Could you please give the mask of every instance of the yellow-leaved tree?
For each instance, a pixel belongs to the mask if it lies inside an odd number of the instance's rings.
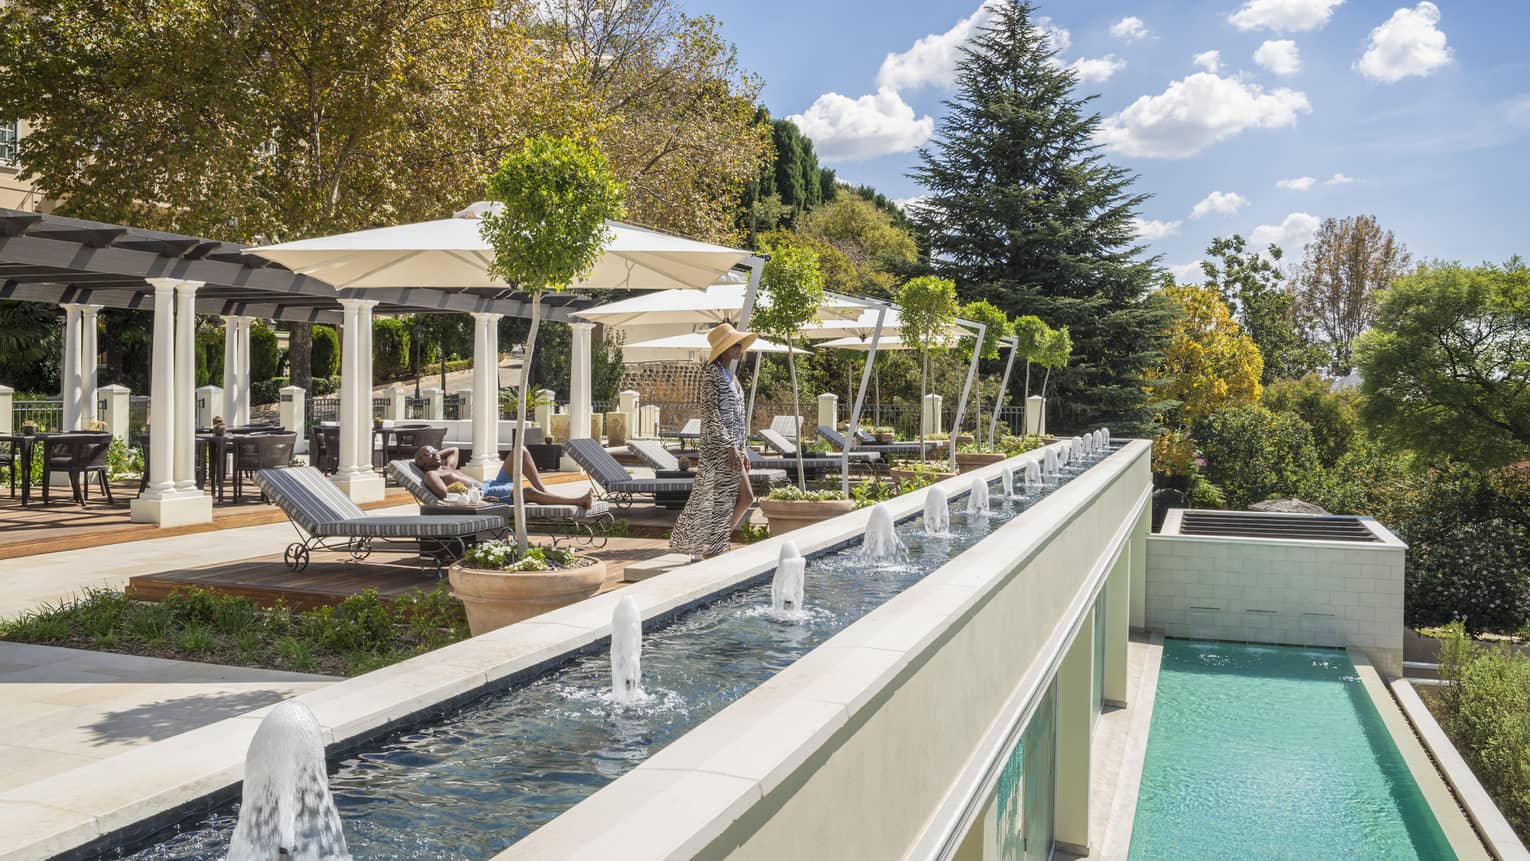
[[[1264,362],[1256,344],[1238,325],[1216,289],[1198,285],[1165,287],[1163,292],[1180,310],[1180,315],[1170,329],[1171,339],[1149,389],[1151,400],[1175,403],[1163,418],[1169,425],[1184,429],[1222,407],[1248,405],[1257,402],[1261,393],[1260,378]]]

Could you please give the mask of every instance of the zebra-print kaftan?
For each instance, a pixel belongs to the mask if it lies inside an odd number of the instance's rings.
[[[672,532],[671,549],[693,556],[714,555],[727,550],[732,516],[737,503],[746,441],[743,394],[735,378],[716,362],[707,365],[701,393],[702,416],[697,472],[693,491]],[[728,457],[730,451],[738,454],[737,464]]]

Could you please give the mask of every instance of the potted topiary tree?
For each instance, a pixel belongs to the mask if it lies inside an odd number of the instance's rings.
[[[922,409],[928,391],[929,365],[931,350],[944,349],[949,339],[949,331],[956,318],[957,299],[954,281],[933,276],[921,276],[909,280],[898,290],[897,299],[901,321],[900,338],[919,352],[920,365],[920,404]],[[926,431],[921,420],[919,434],[921,456],[925,449]]]
[[[598,592],[605,582],[607,569],[602,560],[553,547],[532,547],[523,551],[512,541],[501,539],[477,543],[448,572],[453,594],[463,602],[472,634],[476,636],[592,596]]]
[[[1046,388],[1053,368],[1061,368],[1066,366],[1071,357],[1072,349],[1071,335],[1067,326],[1061,328],[1049,331],[1039,362],[1046,368],[1040,393],[1042,400],[1042,415],[1039,427],[1044,428],[1046,417]]]
[[[614,177],[605,155],[593,144],[567,137],[540,135],[527,139],[519,150],[507,156],[487,181],[488,198],[499,205],[483,217],[480,231],[495,253],[487,271],[532,296],[530,324],[517,395],[517,430],[513,444],[514,519],[516,547],[523,554],[529,551],[521,483],[530,373],[540,321],[540,295],[548,290],[560,291],[589,272],[598,260],[608,235],[606,221],[622,217],[625,189]]]
[[[767,249],[770,256],[762,272],[761,297],[749,324],[752,329],[770,338],[783,342],[788,347],[787,358],[792,391],[794,415],[802,414],[794,357],[803,327],[814,319],[818,308],[824,301],[824,280],[817,252],[803,246],[780,244]],[[805,488],[805,473],[802,457],[802,446],[800,439],[796,449],[798,489]]]
[[[1017,318],[1012,325],[1012,331],[1017,341],[1016,346],[1017,356],[1025,362],[1025,368],[1022,391],[1022,413],[1021,436],[1029,435],[1029,411],[1030,375],[1032,363],[1041,361],[1052,331],[1046,323],[1034,315],[1027,315]]]
[[[973,349],[977,351],[980,360],[999,358],[999,342],[1008,336],[1008,320],[1003,311],[985,300],[978,300],[961,305],[957,315],[964,320],[983,324],[985,328],[981,345],[976,338],[959,342],[964,361],[970,361]],[[981,385],[973,385],[974,407],[974,441],[956,449],[956,460],[961,472],[968,472],[985,465],[1003,460],[1005,456],[993,447],[991,438],[986,445],[983,441],[981,407]]]

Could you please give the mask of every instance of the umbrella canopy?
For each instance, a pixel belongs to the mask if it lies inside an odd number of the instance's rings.
[[[871,346],[870,336],[863,338],[856,336],[850,336],[832,340],[815,343],[815,347],[821,349],[829,348],[862,351],[869,351]],[[877,343],[878,351],[911,350],[918,349],[913,345],[904,343],[897,334],[890,335],[884,334]]]
[[[703,290],[669,290],[637,296],[578,311],[575,316],[612,327],[631,326],[738,323],[745,297],[746,285],[733,283],[712,284]],[[827,299],[818,309],[819,320],[852,320],[860,317],[862,306],[845,300]],[[761,294],[761,304],[768,304],[768,295]]]
[[[496,205],[478,202],[450,218],[294,241],[250,249],[249,253],[270,259],[297,273],[308,275],[340,289],[397,288],[423,288],[507,291],[507,285],[487,274],[494,252],[480,234],[481,216]],[[697,290],[713,284],[749,256],[750,252],[697,241],[620,222],[607,221],[608,234],[602,255],[587,278],[569,287],[580,289]]]
[[[837,319],[824,319],[803,329],[802,334],[805,338],[816,339],[862,338],[869,340],[876,328],[879,311],[875,308],[860,308],[856,316]],[[901,320],[897,308],[889,308],[886,312],[882,328],[883,339],[897,334],[901,326]]]
[[[660,361],[674,359],[703,359],[710,354],[711,346],[704,331],[678,335],[625,345],[623,349],[625,361]],[[787,353],[789,347],[758,337],[746,351],[753,353]],[[808,352],[799,346],[795,352],[802,353]]]

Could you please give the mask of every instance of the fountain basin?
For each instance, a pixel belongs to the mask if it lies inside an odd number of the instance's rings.
[[[577,556],[576,562],[584,563],[581,567],[530,572],[498,571],[470,567],[457,563],[449,568],[448,577],[454,595],[463,602],[471,632],[476,636],[594,596],[606,582],[607,570],[605,563],[595,557]]]
[[[780,535],[848,513],[854,509],[854,502],[850,500],[779,500],[761,497],[757,504],[768,520],[771,536]]]

